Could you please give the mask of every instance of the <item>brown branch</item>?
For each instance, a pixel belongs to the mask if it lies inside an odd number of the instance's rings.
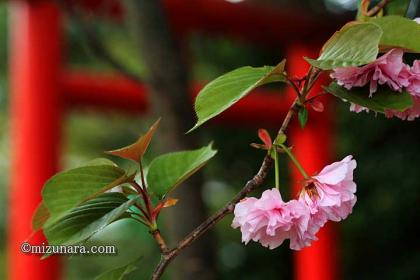
[[[233,212],[235,205],[242,199],[261,185],[264,181],[271,167],[273,160],[269,155],[266,155],[257,174],[245,184],[244,188],[231,200],[223,207],[196,228],[182,240],[178,244],[175,248],[162,254],[161,259],[154,272],[151,279],[156,280],[160,279],[165,269],[168,265],[182,250],[190,245],[201,236],[214,226],[227,215]],[[302,106],[299,101],[299,98],[296,98],[289,110],[278,133],[281,134],[285,133],[289,126],[292,118],[301,107]],[[303,94],[302,97],[305,98],[306,94]]]
[[[166,254],[168,250],[166,243],[159,230],[157,229],[151,232],[151,233],[156,242],[159,246],[160,250],[162,254]]]
[[[373,7],[368,11],[367,10],[366,16],[370,17],[374,16],[380,12],[391,0],[381,0],[377,5]]]

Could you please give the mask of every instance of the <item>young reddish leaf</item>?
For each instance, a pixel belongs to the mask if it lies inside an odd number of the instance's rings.
[[[160,120],[160,117],[150,128],[147,133],[141,136],[135,143],[125,147],[116,150],[110,151],[104,152],[108,154],[135,161],[136,162],[137,162],[142,158],[145,153],[152,138],[159,124]]]
[[[314,111],[318,112],[322,112],[324,111],[324,107],[323,103],[317,100],[313,100],[309,102],[309,104]]]
[[[177,204],[178,200],[178,199],[171,198],[167,198],[167,199],[160,201],[155,208],[152,213],[152,219],[157,219],[158,215],[159,215],[161,210],[164,208],[172,207],[173,206]]]
[[[163,206],[163,208],[166,208],[171,207],[177,204],[178,200],[179,199],[171,198],[167,198],[164,203]]]
[[[258,135],[262,142],[265,144],[266,148],[270,149],[272,146],[272,140],[267,130],[263,129],[259,129],[258,131]]]

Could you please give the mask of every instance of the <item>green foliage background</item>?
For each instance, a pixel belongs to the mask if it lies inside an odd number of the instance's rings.
[[[407,122],[386,119],[381,115],[348,113],[348,104],[335,103],[338,134],[336,140],[337,160],[350,153],[358,160],[358,166],[355,176],[358,186],[358,201],[352,215],[340,225],[341,256],[343,279],[416,279],[420,277],[417,224],[419,220],[420,142],[419,121]],[[262,155],[259,151],[250,149],[248,143],[257,141],[255,130],[232,127],[207,126],[204,130],[203,144],[213,139],[219,153],[204,170],[208,179],[203,191],[209,212],[213,212],[232,196],[257,169]],[[72,111],[64,123],[63,167],[73,167],[92,158],[102,155],[102,151],[122,146],[137,138],[140,131],[144,131],[150,120],[146,122],[139,116],[130,116],[113,113],[100,113],[84,110]],[[277,279],[291,279],[291,253],[286,245],[272,251],[252,243],[245,247],[240,242],[240,233],[229,227],[231,221],[229,217],[219,224],[216,229],[218,240],[216,250],[219,257],[220,279]],[[155,246],[145,229],[133,222],[121,221],[110,226],[100,237],[103,244],[118,244],[119,256],[72,258],[66,262],[66,279],[90,279],[101,271],[111,266],[117,266],[126,259],[135,259],[141,255],[148,256],[140,261],[140,270],[133,275],[133,279],[147,279],[152,265],[158,258]],[[210,38],[198,34],[191,39],[192,61],[194,79],[209,80],[225,72],[244,65],[258,66],[265,64],[273,65],[283,57],[279,50],[268,50],[231,41],[225,38]],[[0,278],[5,279],[6,258],[7,202],[8,179],[10,160],[7,75],[7,7],[3,2],[0,6],[0,204],[3,209],[0,213]],[[115,54],[128,63],[132,69],[140,73],[144,71],[141,60],[133,59],[137,54],[130,41],[124,39],[127,34],[119,27],[99,23],[100,31]],[[110,69],[87,52],[77,26],[71,25],[67,31],[69,36],[68,63],[73,68],[89,68],[95,71],[110,71]],[[287,184],[287,171],[282,169],[282,185]],[[309,111],[309,123],[316,112]],[[280,166],[287,166],[284,160]],[[181,202],[175,207],[183,207]]]

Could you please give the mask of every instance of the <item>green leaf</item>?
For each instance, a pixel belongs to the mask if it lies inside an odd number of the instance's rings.
[[[100,194],[126,181],[127,177],[125,171],[117,166],[109,165],[93,165],[89,166],[85,166],[62,172],[57,174],[47,181],[42,191],[43,203],[50,213],[50,217],[47,222],[47,224],[52,223],[71,209],[83,202]]]
[[[405,16],[409,7],[411,0],[393,0],[389,2],[388,2],[385,8],[386,15],[394,15]]]
[[[385,17],[372,18],[369,22],[377,25],[383,30],[383,34],[380,41],[380,47],[381,51],[385,51],[395,47],[404,49],[408,51],[415,52],[420,52],[420,25],[413,20],[408,19],[400,16],[385,16]]]
[[[254,89],[264,84],[275,82],[285,82],[286,78],[284,73],[284,69],[286,61],[284,60],[274,67],[270,66],[259,67],[257,68],[248,66],[239,68],[223,75],[214,80],[205,86],[200,92],[195,101],[195,110],[198,120],[194,127],[188,131],[189,133],[207,121],[223,112],[249,93]]]
[[[217,151],[212,149],[211,144],[207,146],[197,150],[175,152],[163,155],[156,158],[151,162],[147,175],[147,180],[148,186],[154,195],[161,199],[202,167],[215,155]]]
[[[302,128],[304,128],[307,122],[308,118],[308,110],[304,107],[303,107],[299,110],[298,115],[299,122]]]
[[[384,113],[385,109],[389,109],[401,111],[401,112],[407,109],[413,105],[412,99],[409,93],[405,92],[399,93],[395,92],[388,88],[379,88],[377,92],[373,94],[373,96],[369,98],[369,93],[367,88],[360,88],[348,90],[338,85],[337,83],[333,82],[327,87],[323,87],[326,91],[340,98],[353,103],[360,105],[369,109],[376,112]]]
[[[139,139],[134,143],[128,146],[115,150],[111,151],[107,151],[106,153],[126,159],[132,160],[136,162],[137,162],[142,158],[146,151],[150,143],[155,132],[159,125],[160,121],[160,119],[158,119],[150,128],[147,133],[139,137]]]
[[[114,162],[106,158],[98,158],[91,160],[79,166],[79,167],[86,166],[93,166],[104,165],[117,166]]]
[[[122,217],[126,212],[135,202],[138,198],[138,195],[129,200],[123,195],[120,193],[104,193],[78,206],[70,211],[56,222],[44,228],[44,232],[49,243],[55,245],[70,245],[79,244],[88,239],[93,235],[103,229],[108,225]]]
[[[137,267],[136,266],[132,264],[128,264],[128,265],[121,267],[108,271],[104,272],[94,279],[96,280],[122,280],[129,274],[137,269]]]
[[[378,47],[380,39],[382,35],[382,31],[380,27],[371,23],[364,23],[350,22],[332,36],[323,47],[321,54],[316,60],[305,58],[312,65],[323,70],[327,70],[339,67],[356,66],[366,64],[375,60],[379,51]]]
[[[50,216],[50,214],[48,210],[42,202],[41,202],[36,209],[33,215],[32,220],[32,227],[33,231],[37,231],[43,228],[44,225],[49,218]]]

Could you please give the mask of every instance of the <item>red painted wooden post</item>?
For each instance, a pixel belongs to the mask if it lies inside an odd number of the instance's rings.
[[[309,175],[319,172],[325,165],[330,163],[332,150],[332,129],[331,114],[329,113],[327,105],[329,98],[323,100],[326,111],[320,114],[309,109],[309,120],[304,130],[296,122],[289,133],[294,153]],[[336,232],[334,224],[328,223],[317,235],[319,240],[313,243],[313,245],[298,252],[294,253],[295,269],[295,280],[331,280],[338,279],[338,269]],[[308,68],[307,63],[302,58],[303,56],[316,57],[317,53],[313,51],[319,48],[298,47],[294,46],[288,56],[289,72],[295,74],[300,75],[304,75]],[[296,168],[292,165],[293,191],[293,195],[297,195],[301,188],[301,181],[303,177]],[[313,89],[314,92],[321,91],[320,85],[316,84]]]
[[[11,1],[11,22],[10,26],[11,42],[10,48],[11,86],[12,154],[12,166],[9,208],[8,255],[9,259],[8,278],[14,280],[47,280],[58,279],[59,275],[58,258],[54,257],[41,261],[39,255],[25,255],[20,250],[20,246],[31,234],[31,219],[34,211],[41,199],[41,189],[45,181],[57,171],[59,155],[58,146],[60,135],[61,107],[59,97],[58,78],[60,74],[60,55],[61,29],[59,12],[53,1]],[[39,235],[31,239],[31,243],[41,244],[45,238]]]

